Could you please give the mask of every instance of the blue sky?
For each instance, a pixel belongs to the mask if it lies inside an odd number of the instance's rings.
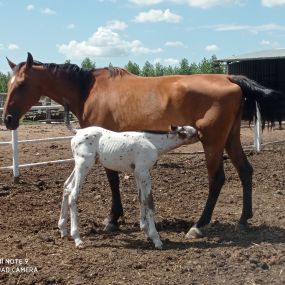
[[[184,57],[191,62],[198,62],[204,57],[208,58],[215,54],[219,58],[251,52],[275,48],[285,48],[285,0],[124,0],[49,0],[0,0],[0,17],[2,25],[0,35],[0,71],[6,73],[9,69],[5,57],[17,63],[25,60],[28,50],[38,61],[61,63],[68,59],[75,63],[80,64],[84,58],[88,57],[95,61],[97,67],[103,67],[111,63],[117,66],[124,66],[130,60],[134,61],[142,67],[147,60],[153,63],[160,61],[163,65],[176,65]]]

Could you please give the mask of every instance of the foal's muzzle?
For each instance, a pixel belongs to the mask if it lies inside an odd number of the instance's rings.
[[[14,116],[9,114],[5,116],[4,121],[5,124],[7,129],[14,130],[18,128],[19,124],[19,120],[17,116]]]

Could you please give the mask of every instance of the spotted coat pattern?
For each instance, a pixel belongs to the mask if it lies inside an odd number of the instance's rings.
[[[156,248],[162,248],[162,243],[155,227],[154,216],[154,206],[151,189],[150,171],[160,155],[184,144],[188,144],[196,142],[198,138],[196,129],[190,126],[184,126],[180,127],[176,127],[173,131],[166,133],[136,132],[114,132],[98,127],[93,127],[77,130],[75,135],[71,141],[71,146],[75,162],[75,166],[71,174],[64,184],[64,189],[62,205],[60,217],[58,224],[62,237],[67,236],[67,220],[68,208],[70,208],[71,218],[71,235],[75,241],[76,246],[80,247],[82,244],[79,233],[77,219],[77,201],[80,189],[83,183],[84,179],[90,171],[95,162],[99,162],[106,168],[117,171],[134,173],[137,186],[140,205],[140,227],[153,242]]]

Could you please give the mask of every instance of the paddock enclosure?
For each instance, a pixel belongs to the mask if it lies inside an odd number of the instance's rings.
[[[205,237],[197,240],[186,239],[185,235],[189,228],[200,215],[208,194],[208,183],[204,155],[198,152],[202,149],[199,143],[179,149],[163,156],[151,173],[156,215],[157,228],[164,244],[164,250],[155,250],[151,242],[147,241],[140,229],[138,221],[139,211],[135,183],[133,175],[120,174],[123,205],[125,206],[125,216],[119,232],[108,234],[104,233],[102,222],[108,213],[111,196],[104,168],[96,164],[83,187],[78,205],[81,234],[85,244],[85,249],[75,249],[73,240],[61,240],[57,227],[62,198],[63,184],[73,167],[73,163],[55,164],[21,169],[20,184],[14,184],[11,171],[0,170],[0,284],[170,284],[285,284],[285,142],[266,145],[259,154],[247,148],[246,153],[254,169],[253,182],[253,204],[254,216],[248,228],[236,228],[242,206],[242,194],[240,182],[230,160],[224,157],[226,180],[213,215],[212,223],[204,230]],[[71,158],[69,141],[34,144],[20,144],[20,163],[26,163]],[[71,135],[64,125],[44,125],[21,125],[18,130],[20,139],[27,139]],[[263,143],[284,140],[285,130],[275,129],[271,131],[263,130]],[[11,146],[0,146],[0,166],[11,165]],[[252,143],[252,129],[242,128],[242,141],[244,146]],[[10,131],[5,130],[4,126],[0,126],[0,141],[10,140]],[[15,264],[8,264],[9,260]]]

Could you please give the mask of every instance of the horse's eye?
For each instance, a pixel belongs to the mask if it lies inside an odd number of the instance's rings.
[[[26,87],[26,83],[25,82],[21,82],[18,86],[18,89],[21,90],[25,88]]]

